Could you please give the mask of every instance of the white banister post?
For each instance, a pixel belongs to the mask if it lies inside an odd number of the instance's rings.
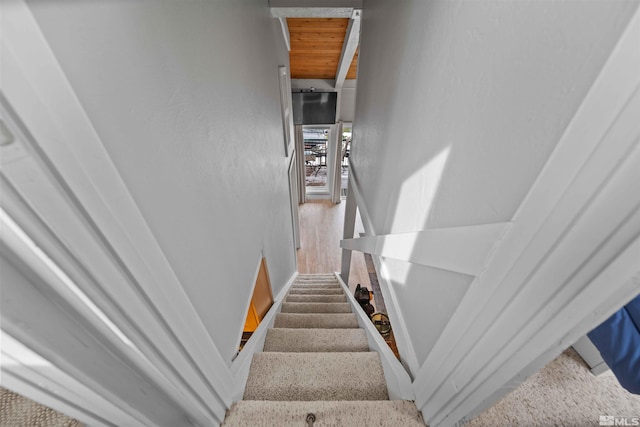
[[[351,173],[348,182],[347,196],[346,198],[345,213],[343,237],[345,239],[351,239],[354,235],[357,206],[355,196],[352,191],[353,187]],[[342,253],[341,276],[343,281],[348,285],[349,281],[351,258],[351,250],[343,249]]]

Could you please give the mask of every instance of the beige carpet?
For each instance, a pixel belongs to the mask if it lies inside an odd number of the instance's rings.
[[[342,295],[343,293],[342,288],[328,287],[324,286],[319,288],[319,286],[315,287],[307,286],[305,285],[304,287],[294,288],[290,289],[289,295]]]
[[[307,302],[314,303],[312,302],[327,303],[333,303],[346,302],[347,300],[346,295],[309,295],[299,294],[297,295],[289,295],[286,300],[286,302]]]
[[[424,423],[413,402],[403,401],[319,401],[309,402],[249,401],[244,400],[233,404],[229,415],[222,425],[226,427],[302,427],[307,425],[305,421],[308,413],[315,413],[316,419],[312,426],[317,427],[425,427]]]
[[[0,387],[0,427],[81,427],[83,424],[76,420],[62,414],[52,409],[37,403],[22,396]]]
[[[381,361],[378,352],[315,352],[311,353],[289,352],[261,352],[254,355],[244,394],[243,400],[295,401],[340,400],[385,400],[389,399]]]
[[[334,302],[330,297],[346,297],[335,278],[322,278],[329,286],[318,286],[317,276],[299,276],[285,300],[293,313],[278,313],[273,326],[266,335],[263,352],[254,353],[242,401],[236,402],[228,412],[223,426],[304,426],[309,412],[316,415],[314,426],[404,426],[425,426],[414,402],[408,401],[390,401],[379,353],[369,351],[366,333],[359,326],[355,314],[342,312],[343,302]],[[300,297],[313,298],[311,303],[306,300],[296,300]],[[340,293],[326,292],[330,289],[338,289]]]
[[[629,393],[620,386],[615,377],[609,374],[604,374],[597,377],[590,373],[585,363],[573,349],[569,348],[540,371],[531,377],[493,406],[471,421],[467,426],[586,426],[599,426],[599,415],[630,417],[640,417],[640,396]]]
[[[263,351],[268,352],[365,352],[369,351],[369,346],[365,331],[362,329],[330,329],[276,328],[272,328],[268,330],[264,346]]]
[[[345,328],[358,328],[358,323],[355,314],[351,313],[311,313],[307,314],[299,313],[281,313],[276,316],[274,323],[274,328],[336,328],[340,329]]]
[[[295,303],[283,302],[281,309],[281,313],[351,313],[351,305],[348,303],[334,303],[330,304],[322,303]]]

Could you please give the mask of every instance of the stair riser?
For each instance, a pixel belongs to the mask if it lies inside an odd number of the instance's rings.
[[[337,281],[333,280],[323,280],[319,281],[318,280],[314,281],[298,281],[294,282],[294,286],[310,286],[314,285],[321,286],[341,286]]]
[[[323,295],[341,295],[345,292],[340,288],[290,288],[289,295],[302,294]]]
[[[281,310],[282,313],[352,313],[351,305],[348,303],[295,303],[283,302]]]
[[[365,331],[361,329],[276,329],[268,330],[263,351],[280,352],[369,352],[369,347]]]
[[[292,289],[299,288],[324,288],[333,289],[337,288],[342,289],[342,285],[338,283],[332,282],[328,282],[326,283],[294,283],[292,287],[291,286]]]
[[[344,294],[343,288],[334,287],[336,288],[330,287],[293,287],[289,290],[288,294],[299,295],[340,295]],[[331,293],[327,293],[328,290]]]
[[[379,355],[371,351],[371,353],[256,353],[253,359],[244,396],[244,400],[312,401],[317,400],[388,400],[388,394]]]
[[[347,302],[347,298],[346,295],[309,295],[296,294],[292,295],[287,295],[284,302],[307,302],[314,303],[312,302],[332,303],[336,303]]]
[[[280,313],[276,315],[274,323],[274,328],[319,328],[334,329],[359,328],[356,315],[352,313],[309,314],[287,313]]]
[[[330,278],[334,280],[336,280],[336,276],[337,275],[328,273],[326,274],[306,274],[298,275],[296,279],[297,280],[305,280],[317,278]]]

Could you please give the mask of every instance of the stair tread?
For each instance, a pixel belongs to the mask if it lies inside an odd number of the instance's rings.
[[[348,303],[331,303],[315,302],[311,303],[307,302],[283,302],[281,310],[282,313],[352,313],[352,306]]]
[[[293,285],[302,286],[314,285],[323,286],[340,286],[339,282],[334,278],[335,279],[322,279],[296,280]]]
[[[295,281],[312,280],[332,280],[336,281],[338,280],[336,276],[332,274],[333,275],[312,275],[298,276]]]
[[[273,328],[268,330],[263,351],[266,352],[369,352],[369,347],[365,331],[362,329],[350,329],[288,328]]]
[[[421,416],[414,402],[398,400],[368,401],[316,401],[312,402],[290,401],[263,401],[247,400],[235,403],[231,408],[222,425],[228,427],[243,426],[261,426],[265,427],[278,426],[289,427],[305,425],[305,420],[308,413],[312,413],[317,417],[313,427],[336,426],[387,426],[392,427],[401,426],[412,427],[425,426]]]
[[[388,393],[379,354],[374,352],[328,353],[292,353],[265,352],[254,354],[244,394],[244,400],[302,400],[306,401],[317,400],[388,400]]]
[[[291,287],[292,289],[299,288],[304,288],[302,289],[311,288],[332,288],[330,289],[337,288],[342,289],[342,285],[341,285],[337,282],[311,282],[307,283],[303,282],[301,283],[295,282]]]
[[[312,279],[314,280],[308,279],[310,280],[302,280],[296,281],[295,280],[294,285],[306,286],[309,285],[317,284],[321,286],[325,285],[329,285],[338,286],[340,285],[338,281],[335,279]]]
[[[339,295],[316,295],[294,294],[288,294],[285,299],[285,302],[347,302],[347,298],[345,294]]]
[[[317,287],[303,287],[301,288],[291,288],[288,293],[289,295],[300,294],[326,295],[341,295],[345,293],[342,288]]]
[[[276,315],[273,327],[278,328],[353,328],[360,328],[355,313],[280,313]]]

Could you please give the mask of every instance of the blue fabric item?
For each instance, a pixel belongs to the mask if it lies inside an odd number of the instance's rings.
[[[633,300],[588,334],[589,338],[598,349],[604,360],[614,373],[621,385],[631,393],[640,394],[640,294]]]

